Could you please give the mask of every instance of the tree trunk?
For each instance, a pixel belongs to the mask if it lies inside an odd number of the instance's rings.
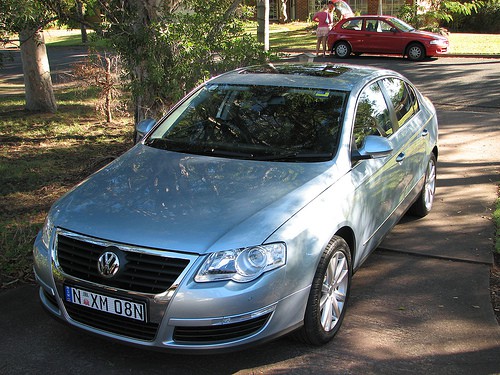
[[[106,118],[108,123],[111,123],[112,119],[112,112],[111,108],[112,94],[113,83],[111,77],[111,61],[109,57],[106,57],[105,60],[106,68],[105,101],[105,106]]]
[[[128,0],[129,4],[136,12],[135,22],[132,26],[135,34],[139,34],[145,32],[151,24],[157,21],[160,15],[164,0]],[[152,117],[158,120],[157,116],[156,99],[154,95],[146,90],[140,94],[134,94],[134,104],[135,108],[134,115],[134,119],[136,124],[145,118]],[[141,86],[147,87],[147,85],[143,85],[148,79],[147,61],[138,59],[130,70],[132,75],[132,79],[140,83]],[[147,56],[142,51],[142,47],[138,45],[136,55],[139,56]],[[170,7],[174,6],[176,0],[172,0],[167,2]]]
[[[21,54],[24,77],[26,105],[26,109],[30,111],[37,111],[54,113],[57,109],[50,73],[50,69],[44,39],[43,32],[36,30],[24,30],[20,32],[21,50]]]
[[[81,39],[83,44],[87,44],[88,40],[87,31],[85,23],[84,24],[85,17],[83,5],[81,0],[77,0],[76,3],[76,9],[78,18],[80,22],[81,35]]]
[[[269,4],[269,0],[257,0],[257,24],[258,22],[257,31],[257,42],[264,44],[264,51],[269,51],[269,10],[270,6]]]

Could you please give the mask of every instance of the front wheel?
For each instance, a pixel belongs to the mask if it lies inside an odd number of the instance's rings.
[[[304,320],[304,325],[298,333],[303,341],[309,344],[316,345],[323,345],[330,341],[336,334],[340,328],[345,312],[350,289],[352,274],[351,256],[349,247],[345,240],[338,236],[334,236],[324,251],[315,274],[307,304]]]
[[[421,44],[417,43],[413,43],[408,46],[407,53],[408,59],[412,61],[420,61],[424,59],[426,55],[424,47]]]
[[[351,53],[351,48],[349,44],[346,42],[342,41],[338,43],[334,46],[336,56],[340,58],[348,58]]]
[[[437,164],[435,155],[432,152],[428,162],[428,163],[424,180],[424,185],[421,191],[419,196],[415,202],[410,209],[410,214],[420,217],[424,217],[431,211],[434,199],[435,194],[437,170],[436,165]]]

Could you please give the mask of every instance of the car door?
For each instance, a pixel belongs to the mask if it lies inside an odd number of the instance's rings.
[[[365,41],[366,37],[364,32],[362,30],[363,23],[362,19],[353,18],[355,19],[348,19],[341,27],[338,35],[336,40],[345,40],[349,42],[352,48],[352,52],[364,52]]]
[[[415,92],[409,83],[397,78],[386,78],[381,81],[381,85],[394,114],[396,123],[394,135],[391,138],[391,142],[395,148],[394,150],[397,154],[397,161],[400,167],[396,178],[403,189],[403,194],[402,198],[406,197],[417,183],[425,171],[426,166],[425,159],[427,133],[426,135],[424,114],[419,109],[419,104]]]
[[[387,138],[394,150],[388,155],[383,157],[364,160],[354,162],[351,171],[351,178],[355,189],[354,202],[362,207],[352,220],[359,223],[357,236],[362,247],[362,259],[379,243],[387,231],[396,223],[399,218],[393,215],[404,196],[405,186],[401,182],[401,177],[404,173],[398,160],[399,150],[398,140],[393,141],[395,126],[394,114],[381,85],[377,82],[373,82],[365,87],[361,92],[358,98],[352,134],[351,150],[358,150],[362,148],[368,134]]]
[[[380,52],[380,45],[383,44],[380,38],[381,35],[377,31],[379,23],[377,18],[373,18],[371,19],[369,18],[365,20],[362,32],[364,39],[363,46],[362,48],[364,52],[370,53],[371,52],[375,53]]]
[[[405,40],[402,37],[402,33],[395,28],[392,24],[382,19],[367,19],[365,23],[365,33],[367,37],[366,43],[368,48],[367,52],[398,54],[403,52],[405,44]]]

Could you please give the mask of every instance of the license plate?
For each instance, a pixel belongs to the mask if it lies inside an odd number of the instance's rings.
[[[145,322],[146,320],[146,307],[145,303],[139,303],[103,295],[85,290],[80,289],[68,286],[64,286],[65,294],[65,300],[68,302],[100,311],[140,321]]]

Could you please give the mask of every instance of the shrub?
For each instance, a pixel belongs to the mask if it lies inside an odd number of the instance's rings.
[[[462,17],[471,17],[483,6],[483,2],[474,0],[467,2],[463,2],[452,0],[433,0],[425,5],[419,4],[411,5],[407,4],[402,6],[398,13],[398,17],[409,23],[418,29],[428,30],[434,32],[444,32],[443,27],[447,27],[451,23],[456,22],[457,18],[462,19]],[[498,2],[499,0],[489,0]]]
[[[453,14],[453,20],[443,25],[453,31],[483,33],[500,33],[500,0],[490,0],[485,2],[482,7],[478,9],[478,11],[469,15]]]

